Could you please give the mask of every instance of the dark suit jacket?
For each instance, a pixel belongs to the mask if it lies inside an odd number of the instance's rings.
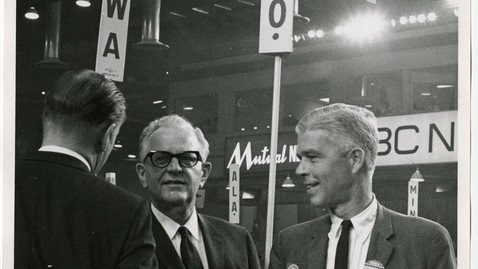
[[[456,262],[453,245],[447,230],[437,223],[418,217],[411,217],[395,212],[384,207],[379,204],[376,221],[373,228],[366,261],[375,260],[381,262],[386,269],[422,269],[426,268],[433,269],[447,269],[456,268]],[[290,227],[278,233],[275,238],[270,256],[270,269],[287,268],[292,264],[296,264],[300,268],[326,269],[328,241],[328,234],[331,224],[330,217],[327,215],[317,219]]]
[[[140,198],[91,174],[83,162],[73,157],[63,154],[47,152],[40,152],[32,159],[17,162],[15,178],[15,240],[14,261],[16,269],[31,268],[157,268],[154,250],[155,245],[151,230],[151,217],[148,203]]]
[[[231,269],[238,268],[261,269],[256,248],[252,239],[248,231],[244,227],[238,226],[214,217],[198,214],[199,224],[203,237],[205,246],[208,265],[210,269]],[[153,233],[157,244],[156,255],[160,269],[184,269],[182,262],[166,232],[157,219],[153,216]]]

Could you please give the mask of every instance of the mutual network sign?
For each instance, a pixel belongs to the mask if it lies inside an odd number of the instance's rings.
[[[377,166],[432,163],[457,162],[457,111],[442,112],[410,115],[378,118],[379,142]],[[270,135],[259,135],[244,137],[234,137],[226,139],[226,153],[227,169],[233,163],[239,164],[241,171],[248,171],[253,172],[268,171],[270,160]],[[296,133],[280,133],[279,137],[276,160],[278,170],[295,170],[299,161],[296,155],[297,149]]]

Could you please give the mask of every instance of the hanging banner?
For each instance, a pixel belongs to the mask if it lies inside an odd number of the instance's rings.
[[[96,71],[115,81],[123,82],[128,28],[130,7],[130,1],[126,0],[103,0],[99,32],[96,63]]]
[[[409,216],[418,216],[418,198],[419,182],[413,181],[409,181],[408,194],[408,211],[407,211]]]
[[[237,164],[231,164],[229,171],[229,188],[230,186],[229,193],[229,222],[237,224],[241,223],[240,222],[239,208],[240,202],[240,192],[239,185],[240,187],[239,167],[241,167]]]
[[[293,26],[294,0],[262,0],[261,3],[260,28],[259,47],[259,53],[279,54],[280,53],[291,53],[293,50]]]

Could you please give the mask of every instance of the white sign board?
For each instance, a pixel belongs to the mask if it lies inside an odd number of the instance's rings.
[[[259,45],[259,53],[277,54],[280,53],[291,53],[293,50],[293,36],[294,0],[261,0],[260,30]]]
[[[407,211],[409,216],[418,216],[418,198],[419,186],[419,182],[413,181],[409,181],[408,192],[408,211]]]
[[[122,82],[123,80],[125,61],[130,6],[130,0],[103,0],[98,42],[96,64],[96,72],[100,73],[113,80]]]
[[[377,166],[395,165],[421,163],[457,162],[457,111],[448,111],[446,112],[428,113],[400,116],[378,118],[379,144]]]
[[[239,207],[240,203],[240,183],[239,170],[240,166],[237,164],[231,164],[229,171],[229,184],[230,188],[229,193],[229,222],[237,224],[240,223]]]

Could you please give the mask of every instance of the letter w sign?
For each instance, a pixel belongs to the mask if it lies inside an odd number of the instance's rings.
[[[96,71],[116,81],[123,81],[127,40],[130,6],[130,0],[103,0],[98,42],[96,62]]]

